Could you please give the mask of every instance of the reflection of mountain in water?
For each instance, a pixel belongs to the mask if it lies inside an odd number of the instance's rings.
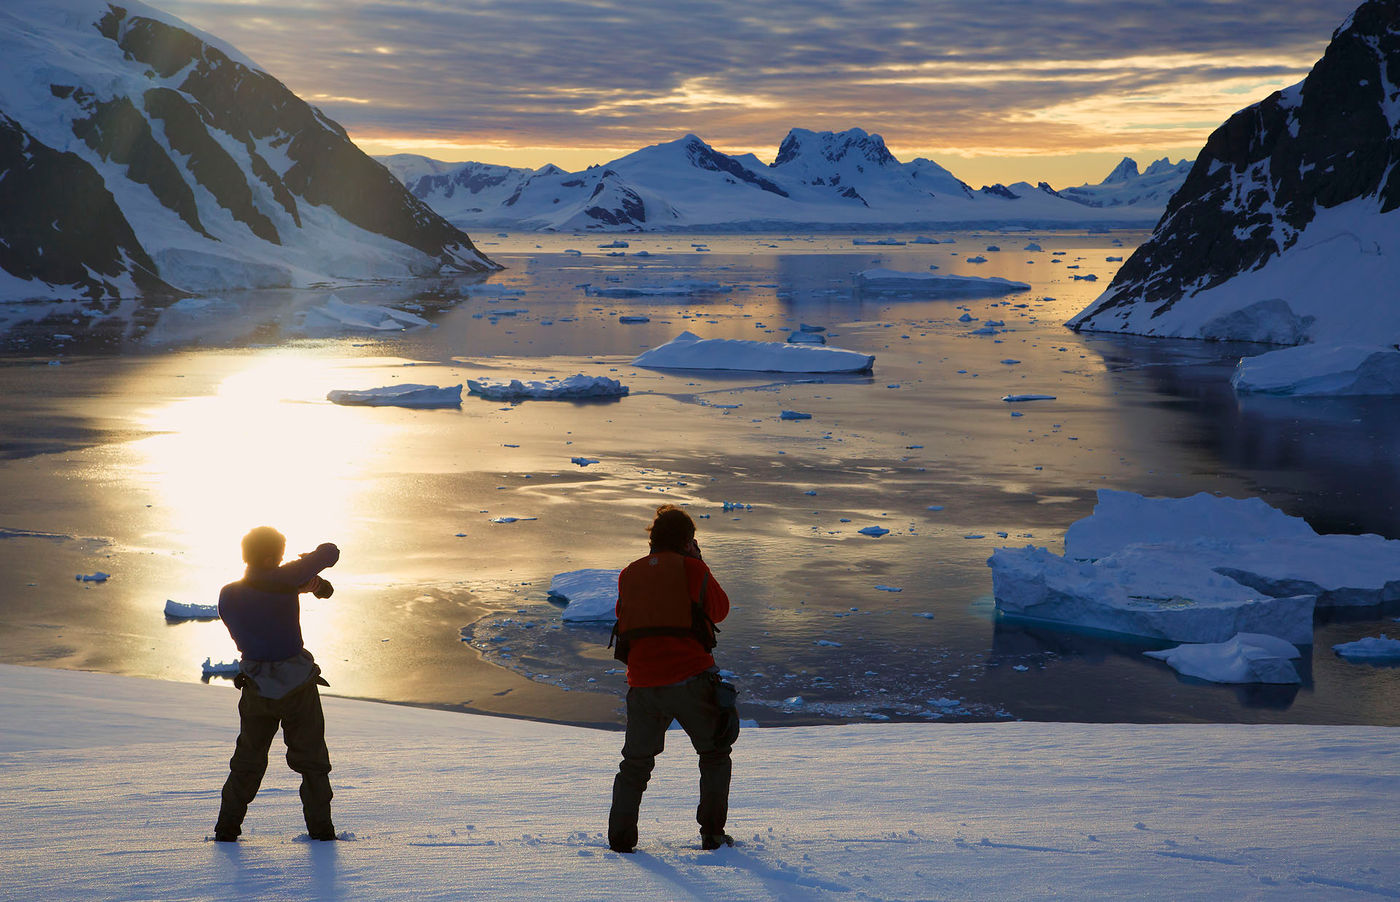
[[[134,353],[194,346],[221,347],[271,343],[289,339],[324,336],[327,332],[306,323],[307,312],[334,297],[350,302],[401,309],[430,319],[464,300],[459,280],[420,280],[410,285],[380,285],[330,290],[276,289],[225,293],[216,297],[191,297],[179,299],[163,296],[138,299],[12,302],[0,305],[0,353],[28,353],[48,355]]]
[[[1319,532],[1372,533],[1400,539],[1400,462],[1393,450],[1400,446],[1400,417],[1395,416],[1393,398],[1294,398],[1235,395],[1228,381],[1238,357],[1259,352],[1256,345],[1112,337],[1087,344],[1102,355],[1112,381],[1140,385],[1159,396],[1155,404],[1179,410],[1199,427],[1172,438],[1217,460],[1221,473],[1232,471],[1249,480],[1262,498],[1291,514],[1303,517]]]

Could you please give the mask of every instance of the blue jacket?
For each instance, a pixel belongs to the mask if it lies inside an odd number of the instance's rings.
[[[303,648],[298,591],[309,591],[320,571],[334,565],[339,560],[339,549],[333,544],[325,543],[298,559],[273,569],[248,567],[243,579],[227,585],[221,590],[218,603],[219,614],[244,659],[255,661],[280,661],[297,655]]]

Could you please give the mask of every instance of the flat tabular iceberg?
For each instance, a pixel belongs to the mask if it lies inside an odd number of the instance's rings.
[[[1400,350],[1393,346],[1347,345],[1321,346],[1308,344],[1279,350],[1240,360],[1230,382],[1237,392],[1295,396],[1335,395],[1339,396],[1400,395]]]
[[[415,384],[404,384],[364,390],[331,390],[326,397],[332,403],[349,406],[395,406],[422,409],[460,407],[462,385],[446,387]]]
[[[563,620],[577,622],[611,622],[616,620],[615,608],[618,595],[617,587],[620,569],[583,569],[554,575],[547,593],[553,600],[564,600],[567,604],[561,616]]]
[[[488,380],[468,380],[467,385],[471,393],[492,400],[514,401],[528,399],[551,400],[570,400],[621,397],[628,395],[630,389],[613,378],[578,374],[561,380],[554,378],[542,381],[523,382],[517,379],[506,382],[495,382]]]
[[[662,369],[698,369],[804,373],[862,373],[872,371],[875,356],[833,347],[733,339],[704,339],[686,330],[669,343],[643,353],[633,360],[633,365]]]
[[[1226,642],[1182,645],[1171,649],[1143,652],[1147,656],[1162,660],[1183,675],[1218,683],[1261,683],[1284,684],[1300,683],[1301,679],[1291,659],[1302,657],[1296,646],[1273,636],[1241,632]]]
[[[990,558],[997,608],[1008,614],[1064,624],[1187,642],[1223,642],[1241,632],[1264,633],[1298,644],[1311,644],[1313,606],[1375,605],[1400,599],[1400,543],[1377,536],[1317,535],[1305,521],[1282,513],[1257,499],[1240,500],[1201,494],[1185,499],[1150,499],[1131,493],[1100,490],[1094,515],[1072,525],[1065,535],[1065,557],[1057,556],[1042,548],[1000,549]]]
[[[1029,290],[1031,286],[1026,283],[1013,281],[998,277],[974,277],[918,271],[901,271],[884,268],[875,268],[858,272],[855,278],[858,289],[867,292],[914,292],[924,295],[993,296]]]

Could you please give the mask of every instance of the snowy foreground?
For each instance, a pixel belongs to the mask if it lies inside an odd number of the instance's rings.
[[[353,842],[305,842],[294,777],[275,754],[239,845],[207,842],[236,728],[235,694],[227,688],[8,666],[0,676],[0,871],[6,900],[98,899],[780,899],[1393,898],[1400,894],[1400,861],[1394,856],[1400,751],[1396,729],[1377,727],[1011,724],[883,725],[747,730],[736,747],[731,849],[701,853],[694,830],[695,757],[678,733],[660,762],[644,807],[639,853],[623,857],[607,850],[602,833],[620,733],[328,698],[326,704],[337,826]]]

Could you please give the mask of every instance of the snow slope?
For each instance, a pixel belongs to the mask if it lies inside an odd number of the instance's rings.
[[[854,128],[838,133],[791,129],[770,166],[750,154],[731,156],[718,151],[693,134],[642,149],[605,164],[572,174],[552,165],[534,171],[476,163],[448,164],[409,154],[380,158],[413,193],[457,225],[554,230],[760,229],[781,226],[815,227],[935,224],[1148,225],[1159,218],[1164,198],[1155,197],[1102,208],[1057,194],[1046,185],[1019,184],[975,191],[937,163],[921,158],[903,164],[890,153],[880,135]]]
[[[235,695],[230,689],[6,665],[0,676],[0,864],[6,900],[103,899],[113,902],[287,898],[328,900],[667,899],[784,900],[1239,898],[1337,899],[1400,895],[1400,862],[1393,854],[1400,754],[1392,729],[1375,727],[1074,725],[1070,724],[888,725],[746,730],[737,744],[730,831],[741,844],[715,852],[699,852],[694,821],[695,756],[682,739],[661,757],[644,805],[640,851],[627,857],[608,852],[602,835],[621,733],[328,698],[326,706],[337,828],[355,839],[331,844],[305,842],[294,778],[276,754],[237,845],[207,843],[236,728]]]
[[[467,236],[410,195],[386,170],[356,148],[342,129],[230,46],[140,2],[109,5],[101,0],[47,0],[0,7],[0,208],[0,271],[0,299],[82,294],[93,298],[245,287],[303,285],[327,279],[389,278],[492,269]]]

